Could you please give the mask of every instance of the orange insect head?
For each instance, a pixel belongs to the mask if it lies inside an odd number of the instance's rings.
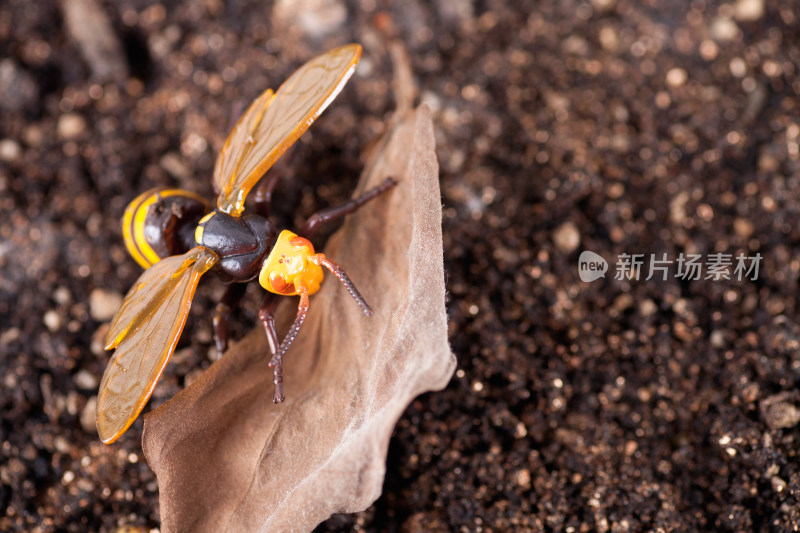
[[[284,400],[280,370],[281,360],[296,337],[307,316],[309,305],[308,296],[319,290],[323,275],[322,266],[335,275],[366,315],[371,317],[373,312],[340,266],[326,257],[324,253],[315,253],[313,246],[308,239],[299,236],[285,229],[279,235],[273,248],[263,266],[258,281],[266,290],[281,295],[300,295],[300,300],[296,317],[289,331],[270,361],[269,366],[277,369],[274,381],[276,386],[273,401],[278,403]]]
[[[323,271],[316,253],[312,244],[308,239],[301,237],[290,231],[284,230],[280,234],[259,275],[259,283],[265,290],[281,295],[296,295],[301,292],[300,287],[305,287],[308,294],[313,294],[319,290],[323,275]]]

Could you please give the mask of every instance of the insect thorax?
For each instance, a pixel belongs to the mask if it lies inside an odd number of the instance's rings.
[[[194,237],[194,243],[208,248],[219,254],[220,260],[214,269],[224,278],[230,281],[247,281],[257,277],[268,253],[272,249],[277,238],[277,232],[273,224],[267,219],[258,215],[249,214],[239,217],[235,217],[213,210],[200,220],[196,226]]]

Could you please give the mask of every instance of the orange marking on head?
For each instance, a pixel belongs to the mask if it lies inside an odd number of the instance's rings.
[[[267,290],[274,293],[284,295],[298,295],[297,287],[298,283],[307,288],[308,294],[312,294],[318,291],[323,277],[323,269],[313,259],[315,253],[312,243],[288,230],[284,230],[280,234],[272,250],[264,263],[259,278],[259,283]]]
[[[269,275],[269,281],[272,287],[272,291],[284,295],[290,295],[294,294],[295,290],[295,286],[292,284],[287,284],[283,276],[280,272],[272,271]]]
[[[309,254],[312,255],[314,254],[314,248],[312,243],[307,239],[303,237],[298,236],[294,236],[288,240],[290,245],[296,249],[307,249]]]

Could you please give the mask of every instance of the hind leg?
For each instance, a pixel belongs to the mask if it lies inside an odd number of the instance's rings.
[[[296,148],[290,147],[261,180],[258,185],[255,192],[255,204],[256,212],[261,216],[268,218],[271,212],[271,206],[274,189],[284,176],[291,175],[291,164],[295,158]]]
[[[279,301],[279,295],[272,293],[267,293],[264,298],[261,306],[259,310],[259,317],[265,330],[272,358],[274,358],[278,351],[280,343],[275,326],[274,312]],[[273,380],[274,386],[273,403],[279,403],[284,401],[282,366],[282,359],[275,361],[270,360],[270,365],[273,369]]]
[[[213,327],[215,342],[219,354],[223,353],[227,350],[228,340],[228,325],[232,311],[238,306],[245,293],[246,283],[231,283],[226,290],[222,298],[216,307],[213,319]]]

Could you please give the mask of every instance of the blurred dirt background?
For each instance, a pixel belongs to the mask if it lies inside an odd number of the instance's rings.
[[[0,3],[0,478],[0,531],[114,531],[121,527],[158,528],[158,484],[140,454],[141,418],[115,446],[101,446],[94,428],[94,396],[108,357],[101,349],[103,327],[140,271],[124,250],[118,221],[128,201],[147,188],[168,184],[210,195],[213,161],[235,115],[265,87],[275,87],[304,60],[335,45],[356,41],[365,45],[365,56],[347,88],[299,144],[289,177],[279,189],[279,215],[290,224],[349,195],[360,170],[359,155],[393,107],[388,42],[398,38],[407,47],[423,102],[434,110],[441,167],[450,336],[460,366],[448,389],[414,400],[397,427],[389,452],[384,495],[362,514],[333,516],[318,531],[688,531],[788,531],[800,528],[800,392],[800,328],[796,298],[800,263],[800,79],[800,5],[796,2],[571,0],[546,2],[323,0],[165,2],[74,0],[39,2],[8,0]],[[757,280],[696,280],[662,279],[615,280],[613,262],[620,253],[667,254],[673,261],[681,253],[763,255]],[[195,378],[217,357],[211,335],[211,310],[223,287],[212,280],[201,284],[186,331],[150,405],[159,405]],[[577,257],[590,249],[613,263],[605,279],[586,284],[578,278]],[[234,338],[253,328],[260,296],[254,284],[233,323]]]

